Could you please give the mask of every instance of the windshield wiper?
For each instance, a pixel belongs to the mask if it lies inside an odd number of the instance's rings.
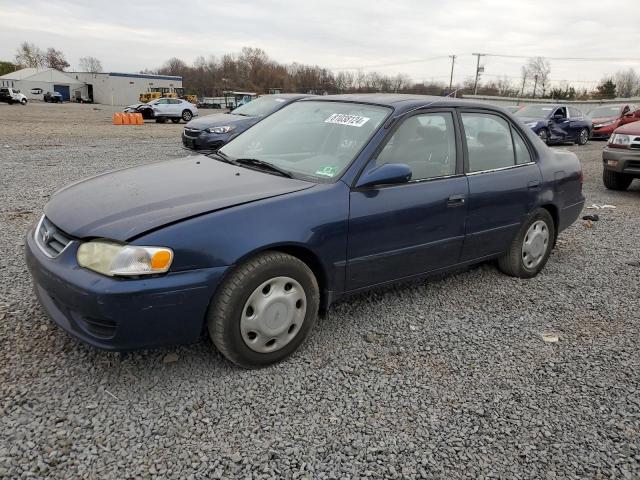
[[[217,150],[204,154],[207,156],[214,156],[218,158],[220,160],[226,163],[233,164],[231,165],[236,165],[236,162],[223,152]]]
[[[260,169],[269,170],[287,178],[293,178],[293,175],[288,171],[268,162],[253,158],[237,158],[233,163],[244,165],[256,167]]]

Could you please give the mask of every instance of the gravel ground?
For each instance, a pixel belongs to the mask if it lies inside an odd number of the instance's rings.
[[[148,124],[143,127],[110,126],[111,106],[32,104],[25,107],[0,105],[0,167],[2,171],[0,221],[0,478],[11,478],[469,478],[594,479],[640,478],[640,385],[639,268],[626,263],[639,260],[640,181],[625,193],[607,192],[601,184],[600,142],[583,147],[556,147],[576,151],[583,162],[587,203],[614,204],[618,209],[599,211],[601,220],[588,229],[580,221],[562,234],[543,274],[529,281],[505,277],[490,263],[453,275],[358,296],[332,307],[319,322],[308,342],[288,361],[260,371],[242,371],[223,359],[206,339],[195,345],[120,356],[87,348],[51,324],[35,300],[23,258],[24,236],[52,192],[68,183],[107,170],[183,155],[178,137],[181,126]],[[544,334],[558,335],[558,343],[543,342]]]

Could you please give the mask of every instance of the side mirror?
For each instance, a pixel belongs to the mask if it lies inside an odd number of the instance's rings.
[[[405,164],[384,164],[370,170],[361,176],[356,186],[357,188],[361,188],[379,185],[385,185],[407,183],[411,178],[412,172],[409,166]]]

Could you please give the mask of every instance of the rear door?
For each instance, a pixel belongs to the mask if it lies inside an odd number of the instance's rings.
[[[347,257],[347,289],[352,290],[443,268],[458,263],[464,237],[468,190],[467,180],[462,170],[461,140],[456,128],[457,118],[453,110],[415,114],[403,120],[365,170],[387,163],[408,164],[412,171],[412,180],[408,183],[351,190],[350,196],[350,215]]]
[[[461,261],[469,261],[488,257],[505,252],[524,220],[535,206],[542,178],[538,165],[534,162],[533,149],[519,130],[509,119],[496,113],[479,110],[464,110],[460,112],[461,124],[464,130],[463,138],[466,152],[465,169],[469,184],[469,201],[466,226],[466,235],[462,252]]]

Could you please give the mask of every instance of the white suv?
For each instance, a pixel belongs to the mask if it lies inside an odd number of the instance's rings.
[[[156,121],[162,123],[169,119],[174,123],[179,123],[181,119],[188,123],[193,117],[198,115],[198,110],[196,106],[185,100],[173,98],[161,98],[147,103],[152,107]]]
[[[23,94],[19,90],[7,87],[0,87],[0,102],[5,102],[11,104],[15,103],[19,103],[22,105],[27,105],[27,97]]]

